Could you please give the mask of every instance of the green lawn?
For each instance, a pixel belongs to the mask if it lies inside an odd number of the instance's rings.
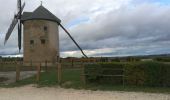
[[[170,88],[152,87],[143,87],[129,86],[125,86],[119,85],[121,86],[115,85],[110,85],[106,84],[104,85],[98,84],[92,83],[94,84],[87,83],[86,85],[82,82],[80,77],[81,73],[81,69],[63,69],[62,72],[62,81],[60,86],[64,88],[84,89],[91,90],[95,90],[112,91],[126,91],[139,92],[143,92],[160,93],[170,93]],[[59,86],[58,82],[57,81],[57,75],[55,70],[51,70],[53,71],[43,72],[41,74],[40,81],[38,82],[35,81],[35,76],[22,80],[18,82],[7,85],[0,85],[0,87],[8,87],[6,88],[17,87],[22,86],[30,84],[38,84],[38,87],[55,87]]]

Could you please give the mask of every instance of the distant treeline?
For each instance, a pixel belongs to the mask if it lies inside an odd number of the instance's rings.
[[[147,58],[141,57],[113,57],[115,58],[109,57],[103,57],[99,60],[102,62],[130,62],[143,61],[155,61],[166,62],[170,62],[170,57],[145,57]]]
[[[155,61],[166,62],[170,62],[170,56],[159,56],[161,57],[157,56],[131,56],[127,57],[92,57],[88,59],[95,60],[97,62],[129,62],[144,61]],[[23,61],[23,57],[1,57],[0,55],[0,61]],[[66,58],[60,58],[64,61],[70,59],[75,59],[77,61],[83,59],[81,58],[72,57],[68,57]]]
[[[166,62],[170,62],[170,57],[166,57],[164,58],[156,58],[153,60],[157,61]]]
[[[21,57],[1,57],[0,55],[0,61],[23,61],[23,58]]]

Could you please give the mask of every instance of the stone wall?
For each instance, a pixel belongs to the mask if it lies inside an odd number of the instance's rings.
[[[24,64],[26,65],[30,63],[32,63],[34,66],[34,63],[42,63],[47,62],[52,63],[56,62],[59,57],[59,39],[58,24],[55,22],[44,20],[28,20],[23,23],[24,25],[24,44]]]

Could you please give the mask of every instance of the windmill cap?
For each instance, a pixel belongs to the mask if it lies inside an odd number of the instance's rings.
[[[32,12],[24,12],[21,19],[22,22],[29,20],[46,20],[53,21],[59,23],[62,21],[58,18],[47,9],[41,5],[37,8],[37,9]]]

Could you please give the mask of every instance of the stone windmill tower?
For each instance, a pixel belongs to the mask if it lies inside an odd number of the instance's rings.
[[[18,23],[18,45],[19,51],[21,50],[22,32],[22,25],[24,26],[23,31],[23,44],[24,50],[23,48],[24,54],[23,53],[24,59],[24,65],[30,65],[30,63],[34,65],[36,65],[40,63],[42,64],[44,63],[48,63],[47,66],[49,65],[50,66],[56,62],[59,62],[60,55],[59,52],[59,26],[63,29],[75,44],[80,50],[85,57],[87,58],[87,57],[81,48],[78,44],[70,34],[61,24],[61,20],[51,13],[51,12],[41,5],[36,9],[32,12],[24,12],[22,15],[22,12],[25,6],[25,2],[22,6],[22,4],[21,0],[18,0],[18,12],[14,17],[10,26],[6,34],[4,45],[6,43],[14,29],[17,23]]]
[[[24,61],[25,65],[26,63],[35,62],[42,63],[46,62],[53,63],[59,60],[59,36],[58,23],[62,22],[61,21],[60,19],[55,16],[49,11],[41,5],[37,9],[32,12],[24,12],[22,17],[21,20],[24,26],[24,33],[23,31],[24,36],[23,40],[24,50]]]

